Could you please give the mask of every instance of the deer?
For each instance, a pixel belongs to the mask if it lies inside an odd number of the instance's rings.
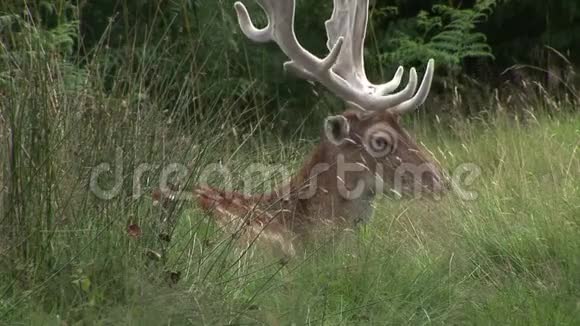
[[[369,0],[335,0],[332,15],[325,23],[327,38],[328,56],[320,58],[308,51],[299,43],[294,30],[295,0],[256,0],[268,17],[268,24],[262,28],[255,27],[244,3],[237,1],[234,6],[241,31],[246,37],[257,43],[274,42],[289,59],[282,67],[302,79],[320,84],[346,103],[347,109],[341,114],[327,117],[323,124],[321,140],[299,170],[281,187],[267,193],[250,195],[217,189],[206,185],[199,186],[191,194],[202,209],[215,219],[218,225],[232,234],[243,244],[263,243],[290,257],[296,255],[296,248],[316,234],[315,230],[329,226],[347,229],[369,221],[373,213],[374,200],[381,193],[394,193],[400,196],[412,195],[418,192],[434,193],[446,188],[443,173],[436,162],[412,137],[401,125],[401,116],[415,110],[424,103],[430,90],[434,73],[434,59],[429,59],[422,81],[417,91],[417,71],[411,67],[407,85],[397,93],[404,74],[404,67],[399,67],[391,81],[375,85],[367,79],[364,67],[364,47],[369,9]],[[154,198],[176,198],[163,193],[157,193]]]

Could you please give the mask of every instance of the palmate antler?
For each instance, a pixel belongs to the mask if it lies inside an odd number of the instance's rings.
[[[421,85],[416,93],[417,77],[415,69],[411,67],[408,85],[401,91],[390,95],[400,84],[404,69],[400,66],[392,80],[380,85],[373,84],[367,79],[364,67],[364,41],[367,27],[369,0],[334,0],[334,9],[331,17],[325,24],[328,38],[327,45],[330,52],[325,58],[321,59],[304,49],[297,39],[294,30],[295,0],[256,0],[267,14],[268,25],[260,29],[254,26],[246,8],[241,2],[236,2],[235,6],[240,26],[244,34],[253,41],[260,42],[275,41],[290,60],[284,64],[285,68],[306,79],[320,83],[345,101],[354,103],[364,110],[392,110],[399,113],[411,111],[423,104],[430,90],[434,69],[434,59],[429,60]]]

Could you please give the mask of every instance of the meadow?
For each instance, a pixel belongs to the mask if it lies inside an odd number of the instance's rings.
[[[260,162],[295,170],[320,138],[321,119],[328,113],[317,106],[295,115],[289,126],[282,121],[294,115],[288,106],[285,118],[267,111],[265,106],[248,107],[239,102],[218,101],[206,108],[197,107],[200,86],[193,70],[188,80],[162,73],[165,67],[153,56],[118,70],[113,77],[99,59],[86,61],[82,70],[74,69],[50,49],[30,39],[18,56],[10,57],[0,78],[0,325],[360,325],[443,324],[578,325],[580,321],[580,118],[577,103],[569,98],[558,99],[543,92],[517,94],[522,101],[512,101],[490,95],[482,114],[467,117],[428,113],[436,105],[458,106],[462,104],[430,102],[405,123],[413,135],[428,148],[446,170],[452,171],[463,164],[476,165],[480,174],[472,180],[459,180],[474,197],[468,200],[453,190],[438,200],[400,200],[387,195],[380,198],[370,224],[311,244],[287,261],[256,248],[242,251],[191,201],[166,209],[154,204],[150,192],[158,186],[164,170],[173,166],[186,166],[189,172],[180,178],[182,188],[191,190],[209,163],[227,167],[239,186],[246,167]],[[244,97],[252,97],[255,85],[243,85]],[[159,76],[155,83],[150,83],[150,76]],[[328,110],[340,113],[339,105]],[[222,179],[211,180],[218,187]]]

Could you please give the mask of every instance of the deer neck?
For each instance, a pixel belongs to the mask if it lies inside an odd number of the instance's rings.
[[[359,173],[339,173],[340,155],[333,146],[323,142],[317,146],[298,172],[291,179],[289,183],[276,192],[276,197],[281,197],[298,211],[298,215],[313,221],[328,220],[332,222],[346,222],[346,224],[354,224],[368,220],[372,216],[374,193],[371,187],[372,181],[369,176]],[[356,194],[351,193],[359,184],[364,185]]]

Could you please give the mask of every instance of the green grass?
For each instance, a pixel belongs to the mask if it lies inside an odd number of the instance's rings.
[[[53,213],[50,224],[33,220],[43,215],[25,215],[27,223],[38,224],[17,236],[24,241],[6,252],[12,253],[3,269],[1,311],[3,320],[10,324],[26,323],[59,325],[60,321],[105,324],[227,324],[234,323],[295,324],[426,323],[480,324],[502,323],[519,324],[578,324],[580,314],[580,159],[579,154],[580,118],[572,117],[495,127],[471,126],[471,134],[460,137],[435,132],[421,135],[447,168],[463,162],[473,162],[481,166],[482,174],[469,189],[479,193],[478,199],[466,202],[451,194],[438,202],[379,200],[373,222],[355,233],[329,243],[316,244],[285,266],[277,264],[275,259],[257,252],[238,261],[239,250],[233,249],[226,237],[214,230],[192,204],[185,204],[185,211],[179,215],[171,242],[167,243],[157,239],[161,209],[152,207],[149,199],[134,200],[119,198],[104,202],[93,199],[81,185],[73,192],[79,198],[61,209],[72,193],[71,185],[54,184],[53,202],[54,210],[70,211],[65,221],[57,220],[61,213]],[[252,150],[251,156],[240,150],[230,164],[239,168],[251,163],[252,156],[267,157],[275,161],[299,160],[305,148],[289,143],[280,152],[275,145]],[[144,235],[136,241],[126,234],[125,227],[129,222],[141,225]],[[167,281],[167,272],[180,272],[182,277],[176,285]],[[162,255],[161,260],[152,260],[144,253],[153,249]],[[25,205],[34,212],[47,208]],[[26,253],[16,254],[27,246]]]
[[[90,62],[75,82],[59,58],[31,51],[18,62],[4,63],[8,69],[0,81],[0,190],[0,325],[225,325],[266,324],[270,325],[447,324],[580,324],[580,117],[577,113],[539,114],[517,119],[502,113],[482,121],[433,122],[422,117],[409,127],[449,171],[466,162],[480,166],[481,176],[467,189],[478,193],[476,200],[466,201],[452,193],[437,201],[379,199],[373,221],[359,230],[312,244],[286,265],[258,249],[244,255],[190,202],[170,212],[154,206],[147,193],[158,184],[160,167],[179,162],[192,169],[186,186],[192,187],[204,165],[220,161],[234,172],[233,177],[239,182],[244,168],[254,163],[281,164],[296,169],[312,145],[317,141],[318,130],[302,129],[290,136],[274,127],[277,118],[261,114],[260,108],[238,109],[238,103],[223,103],[199,112],[191,109],[198,91],[191,80],[162,79],[154,86],[143,85],[143,77],[153,73],[154,66],[129,67],[111,79],[116,81],[107,92],[102,89],[103,67]],[[103,162],[114,163],[117,152],[122,154],[122,186],[112,200],[98,199],[90,190],[91,170]],[[144,196],[133,198],[133,171],[143,162],[154,166],[142,178]],[[176,97],[155,90],[165,84],[174,89],[194,89]],[[143,234],[136,239],[127,234],[127,224],[139,224]],[[98,184],[112,186],[116,176],[112,172],[100,178]],[[162,112],[156,107],[166,107],[174,103],[172,112]],[[170,234],[171,242],[159,237],[160,232]]]

